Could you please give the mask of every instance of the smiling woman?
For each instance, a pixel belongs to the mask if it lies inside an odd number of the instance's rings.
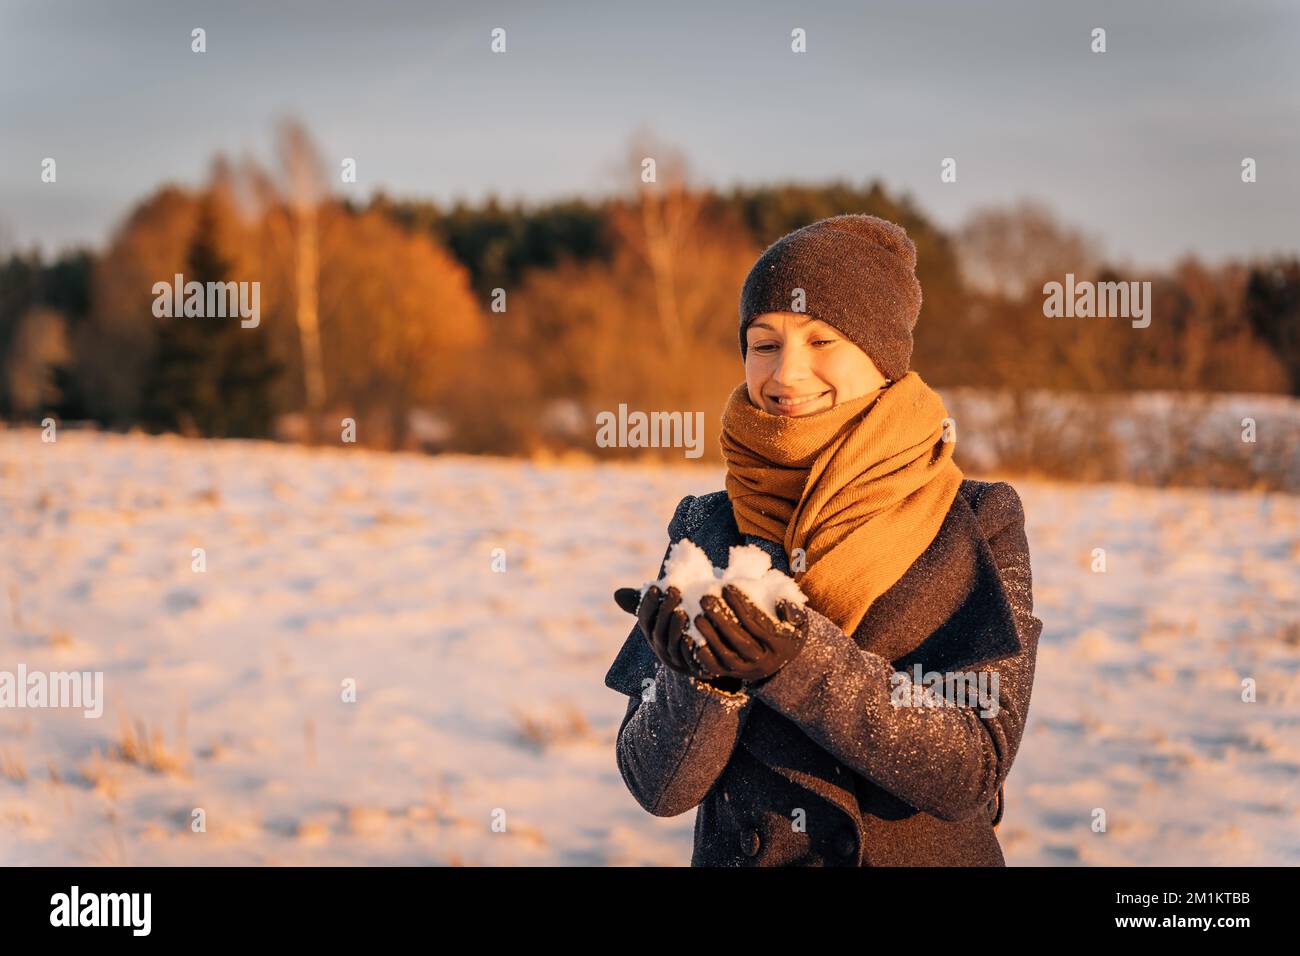
[[[688,538],[721,568],[737,544],[760,546],[808,598],[804,608],[778,605],[775,617],[730,586],[700,598],[700,613],[688,620],[678,588],[618,589],[615,600],[638,619],[604,681],[631,698],[616,741],[618,766],[629,789],[648,812],[670,817],[698,805],[692,865],[755,866],[1005,865],[994,831],[1003,814],[1003,786],[1024,730],[1042,621],[1033,616],[1028,549],[1019,497],[1009,484],[966,480],[955,462],[951,423],[942,400],[908,365],[921,299],[914,246],[900,227],[873,216],[847,215],[819,221],[777,240],[755,263],[742,289],[739,332],[745,379],[733,389],[723,409],[721,446],[727,469],[724,491],[682,499],[668,528],[670,545]],[[974,665],[975,686],[995,687],[995,700],[938,709],[910,690],[907,670],[959,672]],[[704,640],[688,638],[691,623]]]

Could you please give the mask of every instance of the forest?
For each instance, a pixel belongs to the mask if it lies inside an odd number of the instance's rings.
[[[975,388],[1015,397],[1044,390],[1075,395],[1158,391],[1300,395],[1300,260],[1293,255],[1212,263],[1188,256],[1161,272],[1140,275],[1034,200],[979,209],[955,230],[943,230],[909,199],[881,183],[769,184],[720,192],[691,185],[685,158],[660,157],[657,181],[644,183],[636,146],[628,149],[628,189],[624,194],[505,206],[495,198],[451,206],[375,193],[365,202],[332,193],[326,163],[303,126],[288,121],[277,130],[277,168],[218,155],[201,187],[163,184],[130,208],[103,249],[72,249],[47,258],[36,251],[0,249],[0,415],[13,423],[43,421],[220,438],[274,438],[336,443],[343,418],[356,420],[358,442],[369,447],[523,455],[596,449],[598,416],[620,408],[705,412],[711,422],[742,373],[736,341],[738,287],[758,253],[781,234],[817,219],[844,212],[872,213],[903,224],[915,242],[924,299],[911,366],[937,388]],[[156,286],[178,275],[197,283],[256,283],[260,294],[258,323],[155,315]],[[1064,283],[1147,289],[1141,323],[1052,315],[1044,300]],[[611,448],[601,454],[645,454]]]

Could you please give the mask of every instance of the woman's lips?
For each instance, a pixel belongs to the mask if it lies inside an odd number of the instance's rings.
[[[793,404],[784,404],[770,397],[768,401],[773,414],[784,415],[796,415],[810,407],[826,395],[828,390],[800,400]]]

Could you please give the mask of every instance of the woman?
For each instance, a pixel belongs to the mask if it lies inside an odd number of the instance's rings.
[[[1041,620],[1033,616],[1030,565],[1020,498],[1008,483],[966,480],[953,460],[952,424],[939,397],[908,367],[921,299],[914,246],[902,228],[874,216],[846,215],[827,218],[786,235],[764,251],[744,283],[740,306],[740,347],[746,375],[724,407],[721,442],[727,469],[725,490],[681,500],[668,527],[670,544],[686,536],[723,567],[733,544],[762,546],[809,598],[806,607],[783,602],[772,619],[730,585],[719,598],[705,598],[695,624],[704,642],[691,640],[677,590],[620,588],[615,601],[638,619],[604,681],[630,698],[617,738],[617,764],[632,795],[651,814],[672,817],[698,805],[692,866],[887,865],[1005,866],[994,828],[1003,816],[1003,785],[1020,743],[1029,704]],[[987,692],[978,700],[955,692],[977,687]],[[910,681],[935,687],[927,696]]]

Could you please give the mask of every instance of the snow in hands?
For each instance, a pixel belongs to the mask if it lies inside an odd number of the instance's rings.
[[[755,545],[737,545],[729,548],[728,565],[725,569],[714,567],[705,552],[689,539],[682,538],[671,547],[662,578],[642,585],[640,592],[643,597],[653,583],[664,591],[675,586],[682,595],[681,607],[691,621],[686,632],[698,647],[706,642],[695,626],[695,618],[703,612],[700,602],[704,595],[711,594],[722,600],[723,585],[734,584],[760,609],[776,620],[777,603],[783,598],[801,606],[806,604],[806,597],[791,577],[771,567],[770,555]]]

